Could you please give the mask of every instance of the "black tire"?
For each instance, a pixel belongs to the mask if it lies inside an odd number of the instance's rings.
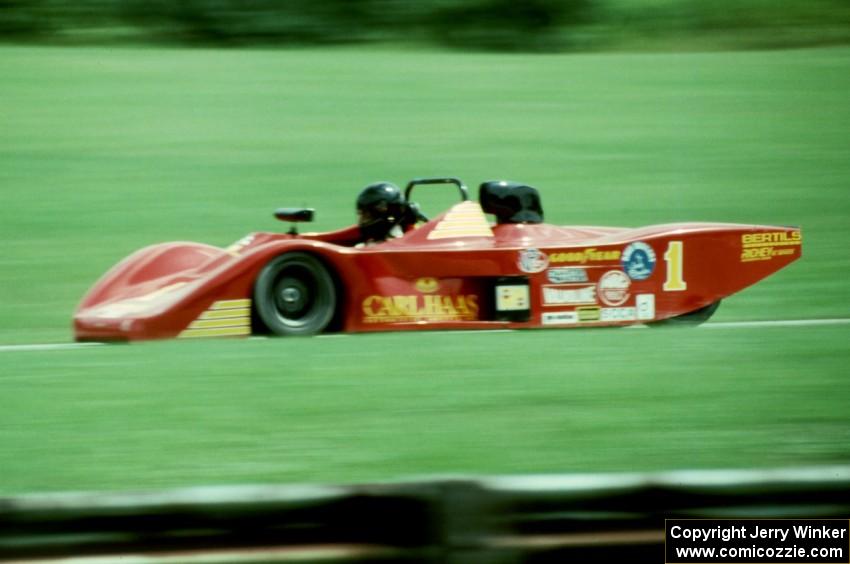
[[[701,324],[708,320],[713,315],[720,305],[721,299],[708,305],[696,310],[677,316],[654,322],[649,324],[650,327],[688,326],[696,326]]]
[[[260,273],[254,285],[254,308],[258,318],[273,335],[313,335],[321,332],[327,327],[334,317],[337,301],[337,294],[333,278],[323,263],[313,255],[301,252],[294,252],[278,256],[267,263]]]

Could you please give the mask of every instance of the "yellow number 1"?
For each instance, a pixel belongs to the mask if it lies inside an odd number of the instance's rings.
[[[686,290],[687,285],[683,278],[683,241],[669,241],[667,250],[664,255],[664,259],[667,264],[667,272],[666,279],[663,285],[663,291],[681,291]]]

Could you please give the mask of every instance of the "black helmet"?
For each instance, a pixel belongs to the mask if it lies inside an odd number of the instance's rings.
[[[405,215],[407,208],[405,199],[397,185],[387,182],[378,182],[366,186],[360,193],[357,199],[356,204],[358,215],[358,223],[362,235],[365,240],[383,241],[387,238],[393,228],[401,223]]]

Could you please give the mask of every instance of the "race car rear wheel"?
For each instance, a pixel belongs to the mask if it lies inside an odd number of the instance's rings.
[[[713,315],[720,305],[721,299],[708,305],[696,310],[680,315],[655,322],[649,324],[650,327],[679,326],[696,326],[701,324],[708,320]]]
[[[316,257],[307,253],[294,252],[281,255],[271,260],[263,269],[255,282],[254,293],[254,303],[257,316],[273,335],[311,335],[322,332],[333,319],[337,301],[334,280],[325,265]]]

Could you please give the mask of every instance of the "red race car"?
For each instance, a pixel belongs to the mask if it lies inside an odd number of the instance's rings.
[[[699,323],[709,318],[723,299],[775,272],[802,256],[801,229],[793,227],[715,223],[682,223],[633,228],[558,226],[545,223],[537,190],[515,182],[493,181],[481,184],[478,203],[469,199],[467,188],[456,178],[411,180],[403,194],[409,203],[414,187],[425,184],[452,184],[460,191],[461,201],[433,219],[383,242],[358,245],[359,226],[326,233],[297,233],[294,223],[312,220],[311,209],[278,209],[277,217],[293,223],[289,233],[252,233],[225,249],[197,243],[168,243],[149,246],[126,258],[104,275],[85,296],[73,317],[76,340],[130,340],[260,335],[310,335],[328,331],[359,332],[393,330],[587,327],[678,322]]]

